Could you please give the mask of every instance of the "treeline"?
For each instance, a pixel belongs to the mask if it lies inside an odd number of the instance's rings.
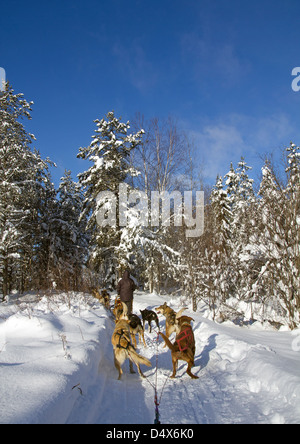
[[[268,159],[262,169],[262,179],[255,194],[252,181],[246,172],[250,169],[242,158],[235,170],[232,165],[225,178],[218,177],[210,196],[210,201],[205,210],[205,235],[186,248],[187,264],[187,273],[185,282],[196,305],[200,299],[205,300],[216,317],[223,320],[231,316],[236,319],[238,314],[243,318],[266,320],[278,326],[283,324],[293,328],[299,325],[300,301],[300,149],[292,142],[286,151],[285,177],[281,178]]]
[[[236,168],[232,166],[224,178],[218,177],[215,186],[209,189],[203,182],[200,165],[195,162],[196,157],[193,145],[172,119],[145,121],[140,114],[133,121],[124,123],[111,112],[104,118],[95,121],[96,129],[89,146],[79,148],[78,157],[90,161],[90,168],[78,175],[78,182],[73,181],[70,171],[66,171],[57,191],[52,183],[49,169],[52,164],[49,158],[45,160],[31,147],[35,137],[25,131],[22,119],[30,118],[31,104],[7,84],[6,90],[0,94],[0,292],[4,297],[13,290],[23,291],[56,288],[66,290],[89,290],[93,285],[114,288],[116,281],[125,268],[129,268],[140,284],[151,291],[168,292],[180,289],[192,300],[195,310],[200,300],[206,302],[217,319],[224,319],[238,313],[249,318],[258,316],[283,323],[294,329],[299,323],[300,297],[299,272],[300,264],[299,245],[300,203],[299,147],[291,143],[285,153],[284,177],[280,177],[268,159],[263,167],[261,182],[255,186],[248,174],[250,168],[242,157]],[[166,192],[190,190],[205,190],[205,232],[200,238],[186,238],[186,227],[174,226],[172,206],[169,225],[160,223],[155,227],[136,223],[141,216],[138,190],[144,191],[151,203],[151,191]],[[125,183],[129,195],[137,197],[125,210],[126,226],[120,223],[118,194],[120,183]],[[115,223],[99,226],[99,214],[108,218],[115,214]],[[104,196],[108,192],[116,196],[115,207]]]
[[[21,94],[14,94],[12,87],[7,84],[6,91],[0,93],[0,293],[4,297],[14,289],[20,292],[50,288],[57,285],[68,289],[79,289],[82,283],[82,270],[86,261],[87,243],[84,221],[78,222],[82,205],[82,193],[80,187],[72,181],[70,172],[66,172],[57,191],[52,183],[49,168],[53,164],[49,159],[43,160],[36,150],[30,148],[35,139],[33,135],[26,133],[22,120],[31,118],[30,114],[32,102],[28,103]]]

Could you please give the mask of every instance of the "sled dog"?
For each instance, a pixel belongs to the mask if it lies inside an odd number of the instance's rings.
[[[128,315],[128,320],[130,328],[130,332],[132,340],[133,344],[134,342],[134,347],[137,347],[137,344],[135,336],[137,333],[139,337],[139,343],[143,342],[144,346],[147,347],[145,342],[144,335],[144,331],[141,320],[136,314],[132,314]]]
[[[98,299],[100,303],[104,305],[105,307],[109,309],[110,307],[110,296],[106,289],[101,290],[101,292],[99,292],[99,290],[95,288],[94,287],[91,291],[91,295],[92,294],[94,298]]]
[[[143,328],[145,331],[145,325],[147,320],[148,322],[148,326],[150,327],[150,331],[149,331],[151,334],[152,330],[151,321],[153,320],[156,324],[158,329],[160,330],[159,323],[157,315],[154,311],[146,309],[142,310],[140,310],[142,316],[143,324]]]
[[[166,332],[165,334],[168,339],[172,333],[176,331],[175,320],[176,320],[176,316],[179,317],[183,312],[186,308],[181,308],[177,314],[173,309],[168,306],[166,302],[164,304],[156,308],[155,309],[157,313],[163,314],[166,318]]]
[[[120,298],[117,297],[115,300],[114,304],[113,313],[114,317],[115,315],[115,322],[117,323],[121,316],[123,312],[123,306]]]
[[[175,320],[176,328],[176,339],[173,345],[170,341],[165,334],[160,333],[164,340],[166,345],[168,346],[171,351],[172,360],[173,368],[173,373],[171,378],[175,378],[179,359],[188,362],[187,374],[193,379],[198,379],[198,376],[194,375],[191,371],[191,369],[194,365],[195,349],[195,341],[191,323],[193,320],[193,318],[187,316],[177,317],[177,315]]]
[[[127,358],[129,359],[130,371],[132,373],[134,373],[132,362],[136,365],[140,376],[144,378],[144,376],[140,368],[140,364],[144,364],[151,368],[151,362],[146,358],[138,354],[135,349],[131,342],[130,331],[130,327],[129,322],[127,316],[127,306],[123,302],[123,312],[120,317],[116,324],[115,329],[113,333],[111,341],[113,346],[114,354],[114,362],[115,366],[119,373],[118,379],[120,380],[123,373],[122,368],[123,364]]]

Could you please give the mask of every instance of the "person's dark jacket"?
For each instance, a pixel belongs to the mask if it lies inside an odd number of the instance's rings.
[[[129,271],[125,271],[122,278],[119,282],[117,287],[117,291],[120,297],[121,301],[126,302],[132,301],[133,299],[133,293],[136,288],[134,281],[130,278],[130,274]]]

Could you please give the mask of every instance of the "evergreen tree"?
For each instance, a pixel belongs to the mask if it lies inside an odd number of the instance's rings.
[[[253,227],[252,221],[255,213],[256,200],[253,188],[253,180],[249,178],[248,173],[252,168],[247,165],[244,158],[242,156],[235,171],[232,165],[229,172],[226,176],[227,193],[232,215],[230,227],[230,231],[231,257],[230,261],[231,265],[231,293],[241,298],[245,298],[249,291],[249,285],[251,286],[247,269],[251,268],[251,256],[248,252],[248,247]]]
[[[253,179],[250,179],[247,172],[253,168],[246,164],[245,160],[242,156],[235,171],[231,163],[230,170],[225,177],[226,177],[227,193],[233,217],[232,224],[232,232],[235,238],[238,237],[240,242],[246,244],[249,232],[247,224],[249,220],[249,213],[251,210],[251,205],[255,203],[255,194],[253,188]]]
[[[283,318],[284,314],[288,325],[294,329],[299,323],[300,298],[299,293],[300,255],[299,250],[300,246],[299,231],[299,162],[298,158],[299,148],[292,144],[287,150],[289,165],[286,170],[287,176],[287,186],[283,187],[268,164],[264,166],[262,179],[259,192],[261,199],[259,209],[262,223],[256,237],[256,241],[260,254],[263,259],[261,269],[255,284],[255,288],[260,297],[260,302],[274,308]]]
[[[56,191],[53,183],[51,179],[51,175],[49,170],[49,166],[54,164],[48,160],[44,168],[39,170],[36,180],[35,203],[34,209],[33,209],[35,217],[34,228],[34,248],[33,261],[34,267],[32,275],[32,281],[35,289],[45,289],[52,288],[52,283],[54,279],[52,274],[51,241],[53,231],[52,226],[52,219],[55,213],[57,204],[56,199]]]
[[[53,212],[49,222],[51,235],[49,241],[50,256],[49,258],[50,274],[49,278],[56,283],[57,287],[68,290],[79,290],[82,275],[82,271],[85,261],[87,242],[87,236],[85,232],[85,222],[83,218],[79,223],[82,205],[82,196],[79,185],[73,182],[70,171],[65,171],[65,175],[61,179],[58,191],[59,199],[53,200]]]
[[[287,186],[285,190],[287,207],[286,210],[287,215],[285,232],[286,236],[287,250],[285,258],[286,268],[286,275],[284,278],[284,282],[286,289],[286,304],[293,320],[293,325],[300,325],[300,147],[291,142],[289,147],[286,150],[287,154],[288,166],[286,169],[287,177]]]
[[[230,206],[230,200],[227,193],[224,189],[223,181],[222,177],[218,177],[215,186],[212,191],[211,196],[211,202],[213,214],[213,218],[215,237],[215,243],[220,251],[229,257],[230,251],[229,253],[230,244],[229,246],[231,225],[233,217]]]
[[[23,94],[15,94],[11,86],[7,82],[5,90],[0,93],[0,216],[0,283],[4,297],[14,288],[22,291],[31,286],[31,278],[32,264],[34,260],[34,250],[36,243],[37,213],[36,208],[37,200],[38,174],[47,167],[47,162],[42,161],[39,153],[29,148],[35,137],[31,134],[27,133],[21,121],[24,118],[31,119],[30,113],[33,102],[29,103],[23,98]]]
[[[87,229],[90,233],[90,262],[96,271],[102,271],[106,283],[113,285],[117,273],[121,272],[120,268],[123,263],[120,256],[122,249],[120,249],[122,231],[119,222],[119,185],[138,175],[138,171],[130,164],[130,152],[137,147],[143,134],[143,130],[133,134],[128,133],[130,127],[129,122],[123,123],[115,117],[114,112],[109,112],[105,119],[95,121],[97,128],[91,144],[85,148],[80,148],[78,157],[93,162],[92,166],[83,173],[79,174],[79,181],[84,189],[84,202],[81,217],[88,217]],[[97,221],[97,215],[100,210],[104,212],[108,204],[106,199],[99,199],[100,192],[110,191],[116,200],[114,208],[115,218],[114,226],[98,226]]]
[[[230,206],[230,200],[224,188],[222,178],[218,176],[216,184],[212,191],[211,196],[212,222],[211,226],[213,241],[209,254],[210,260],[210,270],[209,274],[211,282],[209,284],[209,297],[211,306],[214,305],[214,312],[216,307],[220,307],[230,295],[230,291],[232,284],[232,279],[231,272],[233,264],[231,263],[232,259],[231,225],[233,218]]]

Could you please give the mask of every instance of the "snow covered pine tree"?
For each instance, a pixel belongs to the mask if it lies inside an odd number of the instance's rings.
[[[26,132],[24,127],[20,120],[24,118],[31,119],[30,113],[33,102],[29,103],[23,98],[23,94],[14,94],[14,91],[7,81],[4,91],[0,92],[0,219],[0,289],[4,297],[13,289],[23,291],[31,286],[34,251],[38,245],[36,237],[38,211],[37,207],[39,190],[42,185],[45,171],[48,167],[48,162],[42,160],[38,152],[30,150],[30,145],[35,139],[33,135]]]
[[[94,163],[88,170],[78,175],[80,184],[84,187],[84,202],[81,217],[88,217],[87,228],[90,235],[89,251],[90,265],[98,272],[102,273],[105,284],[114,286],[115,281],[120,275],[122,266],[126,265],[126,256],[128,258],[128,252],[124,251],[121,244],[125,247],[122,235],[122,229],[119,223],[119,210],[118,205],[119,185],[138,175],[138,171],[130,165],[130,152],[136,148],[141,141],[144,131],[141,130],[134,134],[128,134],[130,127],[129,122],[123,123],[116,117],[113,111],[107,114],[106,119],[95,120],[97,128],[91,144],[87,147],[80,149],[77,157],[90,160]],[[107,201],[95,201],[100,192],[111,191],[116,198],[116,221],[115,226],[98,226],[97,221],[97,212],[101,209],[106,209]]]

